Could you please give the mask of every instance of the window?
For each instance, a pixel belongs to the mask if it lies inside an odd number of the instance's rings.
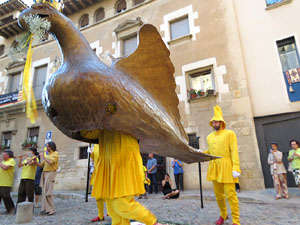
[[[10,148],[11,144],[12,136],[12,132],[4,132],[2,135],[2,146],[5,146],[5,148]]]
[[[31,142],[36,142],[37,144],[38,140],[39,132],[39,127],[34,127],[36,128],[29,128],[28,131],[28,141]]]
[[[14,92],[19,89],[21,74],[19,71],[18,73],[10,74],[9,77],[9,84],[8,93]]]
[[[197,137],[195,133],[193,134],[188,134],[189,141],[189,145],[194,148],[197,149],[199,149],[199,138],[201,137]]]
[[[300,101],[300,62],[296,44],[295,39],[294,37],[290,37],[276,42],[280,59],[282,67],[282,70],[284,77],[287,89],[288,97],[289,95],[289,100],[292,102],[296,101]]]
[[[197,91],[201,90],[205,92],[208,90],[213,90],[215,89],[213,76],[212,74],[212,70],[210,69],[208,69],[203,71],[194,73],[189,75],[190,81],[190,87],[191,89],[195,89]]]
[[[291,37],[286,39],[278,41],[277,40],[277,45],[281,63],[283,71],[287,71],[291,69],[298,68],[300,67],[299,58],[296,46],[294,37]]]
[[[126,10],[126,1],[125,0],[121,0],[117,2],[116,7],[116,12],[119,13],[120,13]]]
[[[81,28],[85,27],[89,25],[89,18],[88,14],[85,14],[80,18],[79,23],[79,28]]]
[[[123,56],[127,56],[134,52],[137,47],[137,35],[133,36],[132,36],[128,38],[123,39],[123,49],[122,54],[123,52]]]
[[[170,22],[170,28],[171,40],[173,40],[189,34],[190,34],[189,23],[188,16],[185,17],[181,19]]]
[[[88,151],[87,153],[88,147],[86,146],[84,147],[80,147],[79,150],[79,159],[87,159],[88,157]]]
[[[0,56],[4,55],[5,46],[4,45],[0,45]]]
[[[271,5],[285,1],[286,0],[266,0],[267,6]]]
[[[103,20],[105,16],[104,8],[99,8],[95,13],[95,22],[97,22]]]
[[[44,66],[37,67],[35,68],[33,84],[34,93],[36,100],[41,99],[42,95],[42,91],[46,80],[47,72],[47,65],[42,65]]]
[[[137,5],[142,3],[146,0],[134,0],[134,5]]]

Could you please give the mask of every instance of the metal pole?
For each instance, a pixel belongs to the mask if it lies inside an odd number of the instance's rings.
[[[88,202],[88,198],[89,186],[89,179],[90,175],[89,177],[90,173],[90,153],[88,150],[88,162],[87,177],[86,192],[86,197],[85,202]],[[89,145],[89,148],[91,148],[91,142]]]
[[[202,179],[201,166],[201,162],[198,162],[199,176],[200,191],[200,196],[201,206],[202,210],[204,208],[203,201],[202,185]]]

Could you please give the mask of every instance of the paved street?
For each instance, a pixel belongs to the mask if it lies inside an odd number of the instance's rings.
[[[274,193],[272,189],[260,191],[242,191],[239,195],[240,202],[241,224],[246,225],[293,225],[300,224],[300,190],[295,188],[290,190],[291,199],[274,200]],[[183,193],[179,199],[175,200],[161,200],[161,194],[153,195],[149,195],[149,199],[139,201],[147,207],[158,216],[159,221],[179,224],[189,224],[206,225],[213,224],[218,215],[217,205],[215,201],[213,193],[209,191],[204,192],[204,209],[201,209],[199,193],[195,191],[188,191]],[[89,220],[97,215],[96,203],[94,199],[90,198],[88,203],[84,203],[84,192],[60,192],[55,194],[55,202],[57,209],[57,214],[53,216],[39,216],[40,208],[36,209],[34,213],[35,215],[33,221],[28,225],[63,225],[108,224],[111,222],[109,216],[105,222],[91,223]],[[10,225],[15,224],[15,215],[4,215],[5,210],[3,203],[0,206],[0,225]],[[224,224],[232,224],[231,218]]]

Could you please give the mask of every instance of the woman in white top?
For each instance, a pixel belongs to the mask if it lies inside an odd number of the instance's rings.
[[[278,151],[278,144],[276,143],[271,143],[271,148],[272,148],[268,156],[268,163],[270,167],[271,174],[273,178],[274,187],[276,192],[276,200],[282,198],[289,198],[288,193],[287,182],[286,173],[287,173],[284,165],[282,161],[282,152]]]

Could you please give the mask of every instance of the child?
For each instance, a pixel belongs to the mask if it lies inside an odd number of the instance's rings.
[[[147,193],[147,185],[150,185],[151,181],[150,180],[147,176],[147,169],[143,164],[144,178],[144,183],[145,189],[145,193],[139,196],[139,199],[143,199],[142,198],[146,199],[148,198]]]

